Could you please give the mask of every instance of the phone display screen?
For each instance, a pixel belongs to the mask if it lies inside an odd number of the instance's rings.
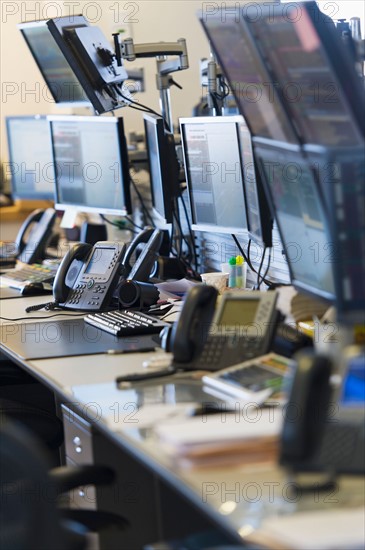
[[[85,271],[85,273],[90,274],[97,275],[101,275],[105,274],[110,266],[112,260],[115,252],[115,248],[96,248],[94,251]]]
[[[244,325],[248,325],[254,322],[260,299],[247,299],[243,300],[231,299],[226,299],[217,324],[227,326]]]

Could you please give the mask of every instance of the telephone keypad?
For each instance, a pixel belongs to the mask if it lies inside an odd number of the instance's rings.
[[[254,338],[241,338],[235,339],[234,337],[225,335],[208,335],[204,348],[200,356],[196,362],[199,367],[198,368],[209,370],[216,370],[225,367],[225,358],[229,357],[231,349],[238,360],[243,361],[262,355],[262,339],[258,337]]]

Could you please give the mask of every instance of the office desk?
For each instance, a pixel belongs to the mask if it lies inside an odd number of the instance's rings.
[[[157,382],[140,385],[129,390],[117,390],[115,376],[143,369],[141,361],[152,353],[113,355],[104,354],[23,361],[2,344],[3,352],[53,391],[61,404],[66,405],[71,422],[73,411],[92,425],[94,444],[94,460],[112,465],[118,472],[118,495],[111,489],[98,496],[102,508],[117,510],[127,516],[133,524],[129,533],[122,537],[122,544],[117,547],[133,550],[141,547],[148,542],[173,539],[201,531],[213,531],[223,537],[227,543],[239,543],[243,537],[261,537],[260,527],[264,518],[287,514],[294,518],[302,511],[317,512],[324,509],[356,508],[364,505],[364,481],[357,478],[340,478],[335,489],[323,493],[291,494],[289,490],[293,484],[282,469],[278,468],[273,460],[245,464],[244,456],[242,462],[231,467],[220,467],[197,469],[186,469],[174,462],[149,427],[141,428],[119,416],[120,411],[130,412],[129,420],[133,420],[133,413],[144,403],[164,403],[173,405],[176,401],[201,403],[214,401],[211,395],[204,393],[198,380],[166,378]],[[26,305],[45,302],[44,297],[3,300],[1,304],[1,316],[13,318],[28,316],[23,312]],[[101,541],[104,548],[115,548],[114,543],[107,537]],[[47,316],[46,312],[40,311],[30,315],[37,318]]]

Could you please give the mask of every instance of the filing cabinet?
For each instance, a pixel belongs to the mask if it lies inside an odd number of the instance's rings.
[[[98,434],[93,430],[90,424],[65,405],[61,405],[65,440],[65,461],[68,466],[89,465],[94,464],[93,438],[98,438]],[[69,507],[74,508],[81,508],[85,510],[97,510],[97,499],[96,488],[91,485],[74,488],[69,494]],[[99,537],[98,533],[90,533],[88,536],[88,550],[99,550],[100,546]]]

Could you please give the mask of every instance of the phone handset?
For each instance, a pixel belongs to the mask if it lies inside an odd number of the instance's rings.
[[[126,279],[142,282],[148,282],[149,278],[153,275],[153,268],[158,256],[159,251],[163,240],[163,231],[149,227],[139,233],[133,240],[128,247],[127,251],[123,260],[124,273],[123,274]],[[130,265],[130,261],[133,254],[140,245],[144,245],[140,253],[133,266]]]
[[[134,253],[137,252],[141,245],[147,243],[153,233],[154,228],[150,227],[146,227],[134,237],[130,244],[129,244],[122,262],[125,270],[126,278],[132,269],[131,260]]]
[[[23,223],[19,231],[15,240],[16,252],[18,259],[25,263],[34,263],[40,260],[44,259],[46,246],[51,236],[52,231],[56,218],[56,211],[52,208],[45,209],[37,209],[30,214]],[[25,237],[28,232],[27,238]]]
[[[64,308],[88,311],[101,311],[109,308],[113,293],[119,281],[122,265],[121,261],[125,253],[125,245],[107,241],[100,241],[93,246],[86,243],[77,243],[66,254],[57,272],[53,287],[53,294],[56,303]]]
[[[53,297],[58,304],[62,304],[65,303],[70,291],[74,284],[82,268],[85,259],[92,249],[92,245],[87,243],[77,243],[70,248],[64,257],[57,271],[53,285]]]
[[[198,284],[191,288],[187,295],[178,320],[170,327],[166,327],[161,334],[162,346],[165,350],[173,353],[174,363],[189,363],[199,356],[204,346],[213,319],[218,292],[214,287],[208,285]]]
[[[280,464],[294,466],[309,460],[316,451],[322,437],[325,426],[325,422],[331,394],[330,376],[332,371],[332,362],[329,357],[316,355],[315,351],[307,349],[300,352],[294,356],[297,366],[292,379],[281,438]]]

